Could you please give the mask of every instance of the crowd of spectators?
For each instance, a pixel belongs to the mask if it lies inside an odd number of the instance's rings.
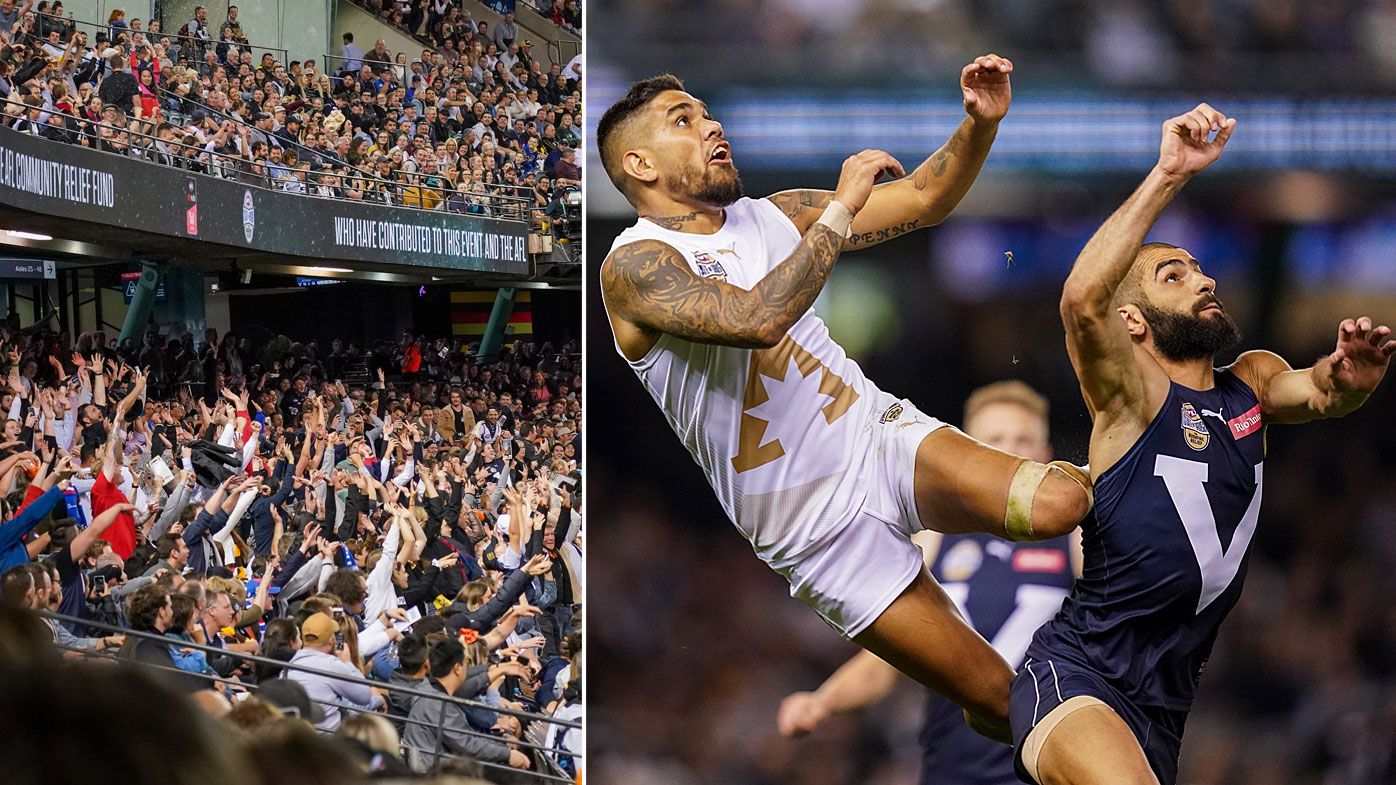
[[[0,96],[6,99],[2,123],[21,132],[266,187],[319,196],[473,214],[539,219],[562,214],[564,193],[580,185],[580,70],[566,76],[558,64],[547,69],[523,40],[501,46],[488,34],[465,29],[440,48],[392,54],[381,39],[366,53],[345,33],[345,57],[281,61],[272,50],[255,57],[232,6],[215,34],[204,7],[172,36],[114,13],[107,25],[92,30],[63,17],[61,3],[18,6],[11,0],[0,3]]]
[[[488,20],[475,20],[469,9],[469,3],[453,3],[446,0],[354,0],[360,5],[383,20],[422,40],[430,42],[433,47],[445,49],[450,41],[466,34],[485,36],[494,41],[503,52],[510,43],[522,43],[514,11],[504,12],[502,21],[491,30]],[[562,29],[579,36],[582,29],[580,0],[534,0],[528,4],[539,14]]]
[[[0,330],[1,404],[7,414],[0,445],[0,604],[0,671],[16,666],[17,626],[38,629],[49,660],[107,657],[148,665],[149,701],[180,694],[257,747],[256,766],[358,765],[354,774],[404,775],[488,765],[491,778],[526,768],[571,778],[581,766],[581,732],[547,720],[581,721],[582,505],[580,376],[576,355],[519,341],[488,364],[474,359],[462,342],[412,337],[372,345],[294,343],[281,336],[255,346],[233,335],[147,337],[114,345],[102,333],[71,335],[11,322]],[[301,753],[291,763],[268,759],[265,746],[321,744],[310,727],[354,740],[355,755]],[[68,618],[25,621],[13,609],[42,609]],[[345,370],[363,378],[346,382],[331,374]],[[57,687],[97,678],[69,675]],[[331,782],[317,776],[272,781]],[[288,664],[251,662],[249,654]]]

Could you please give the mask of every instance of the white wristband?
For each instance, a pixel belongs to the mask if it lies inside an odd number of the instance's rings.
[[[854,217],[854,213],[839,201],[831,201],[817,222],[826,225],[841,237],[846,238],[851,234],[851,223]]]

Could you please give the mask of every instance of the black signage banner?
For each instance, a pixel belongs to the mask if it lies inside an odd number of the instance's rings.
[[[19,209],[314,260],[358,261],[527,276],[526,226],[520,222],[451,213],[382,206],[280,192],[27,135],[0,126],[0,200]]]

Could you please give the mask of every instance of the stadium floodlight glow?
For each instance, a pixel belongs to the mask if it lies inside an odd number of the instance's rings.
[[[308,269],[316,272],[339,273],[350,273],[355,272],[351,269],[347,268],[313,266]]]
[[[6,234],[11,237],[19,239],[24,239],[42,241],[49,241],[54,238],[49,235],[16,230],[7,230]]]

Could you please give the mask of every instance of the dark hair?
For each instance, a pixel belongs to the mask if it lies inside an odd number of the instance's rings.
[[[271,659],[289,663],[297,651],[290,645],[286,643],[277,643],[270,647],[262,646],[261,656]],[[254,666],[254,674],[258,683],[262,684],[269,680],[276,678],[285,671],[285,667],[259,662]],[[285,619],[279,619],[276,621],[285,621]]]
[[[5,782],[74,781],[103,767],[118,774],[112,778],[127,782],[160,782],[169,785],[229,785],[250,780],[235,757],[236,749],[217,722],[198,709],[196,703],[160,682],[153,673],[128,666],[98,667],[83,663],[31,662],[17,668],[10,658],[0,670],[0,702],[17,716],[42,712],[43,722],[11,722],[0,736],[0,754],[6,762]],[[35,750],[54,750],[54,729],[81,726],[96,717],[120,719],[106,723],[100,733],[78,733],[64,738],[62,756],[38,756]],[[0,641],[8,637],[10,630],[0,631]]]
[[[414,624],[412,629],[414,634],[424,638],[432,633],[438,633],[444,631],[445,627],[445,618],[437,613],[429,616],[424,617]]]
[[[354,36],[352,32],[345,32],[343,35],[343,40],[347,43],[352,43],[354,40]]]
[[[158,538],[156,550],[156,557],[161,560],[168,560],[175,551],[177,551],[182,540],[181,536],[171,533],[167,533]]]
[[[430,673],[433,678],[441,678],[449,674],[454,667],[464,662],[465,656],[465,650],[462,644],[455,638],[447,638],[430,649]]]
[[[131,595],[127,602],[126,616],[132,628],[138,630],[147,630],[153,628],[157,616],[170,598],[170,594],[163,586],[152,584],[139,589]]]
[[[612,143],[620,127],[661,93],[670,90],[685,90],[682,81],[670,74],[662,74],[632,84],[626,95],[605,111],[597,126],[598,148],[601,154],[603,166],[614,185],[623,193],[628,193],[625,176],[619,157],[622,151],[612,149]]]
[[[185,633],[193,621],[197,607],[196,598],[186,594],[175,594],[170,597],[173,609],[173,617],[169,627],[166,631],[180,634]]]
[[[38,589],[42,581],[50,581],[50,575],[46,564],[35,562],[30,562],[23,566],[29,571],[36,590]],[[47,605],[48,596],[39,598],[42,605]]]
[[[18,607],[23,603],[25,596],[34,584],[33,578],[25,565],[19,565],[6,571],[0,578],[0,597],[5,604]]]
[[[334,594],[341,599],[345,605],[354,605],[364,601],[366,597],[366,588],[361,573],[352,569],[339,569],[330,575],[324,586],[324,593]]]
[[[429,648],[424,636],[414,634],[405,637],[398,643],[398,656],[400,669],[405,674],[416,674],[428,659],[429,653]]]

